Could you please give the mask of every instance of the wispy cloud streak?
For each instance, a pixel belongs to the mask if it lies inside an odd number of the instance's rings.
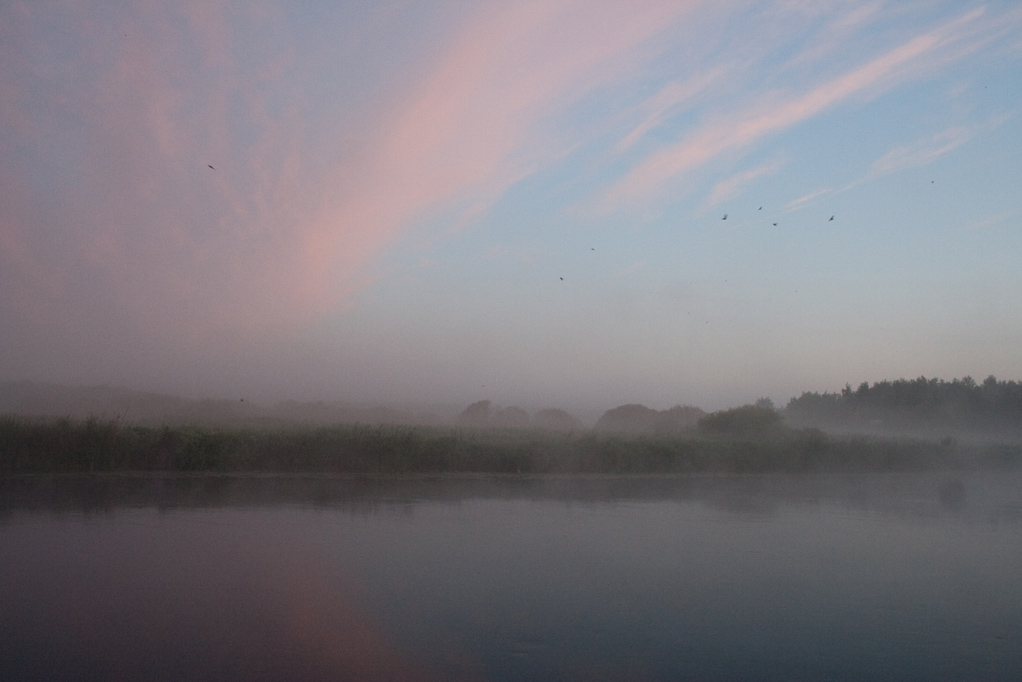
[[[800,197],[786,204],[784,208],[787,210],[795,210],[804,206],[813,200],[821,196],[823,196],[831,192],[832,188],[822,188]]]
[[[717,183],[713,188],[708,199],[709,206],[714,206],[734,197],[739,193],[742,187],[760,177],[774,173],[783,165],[780,161],[774,161],[743,172],[739,173]]]
[[[949,128],[927,138],[894,148],[872,164],[869,173],[870,177],[877,177],[908,168],[920,166],[932,162],[945,154],[954,150],[973,139],[978,134],[992,130],[1008,120],[1008,116],[999,116],[985,124],[973,126],[958,126]]]
[[[651,130],[663,123],[669,116],[673,114],[687,101],[705,90],[732,69],[720,66],[698,74],[684,81],[672,83],[666,86],[654,96],[641,104],[639,108],[645,116],[642,122],[636,127],[616,145],[616,150],[621,152],[630,148]]]
[[[907,168],[922,165],[930,162],[963,144],[972,138],[972,132],[966,128],[960,127],[946,130],[925,140],[910,145],[900,146],[892,150],[872,164],[870,174],[874,176],[883,175]]]
[[[934,30],[914,38],[857,68],[819,85],[803,95],[785,98],[772,94],[744,112],[733,115],[727,121],[706,123],[690,133],[680,142],[659,151],[644,160],[605,193],[604,201],[608,208],[656,196],[671,180],[708,162],[724,153],[743,149],[766,135],[791,127],[856,94],[878,87],[914,68],[923,68],[927,66],[921,58],[954,41],[962,27],[984,14],[981,8],[960,17]]]

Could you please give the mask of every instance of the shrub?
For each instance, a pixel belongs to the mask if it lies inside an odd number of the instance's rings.
[[[746,405],[741,407],[716,412],[699,419],[697,427],[701,434],[748,440],[776,437],[784,432],[781,415],[775,410],[754,405]]]

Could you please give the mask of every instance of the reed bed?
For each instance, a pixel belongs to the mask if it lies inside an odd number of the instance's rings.
[[[923,440],[829,435],[814,429],[781,429],[768,438],[753,439],[686,432],[660,435],[627,435],[585,431],[568,433],[525,429],[463,429],[362,424],[264,429],[240,429],[176,426],[152,427],[95,419],[35,419],[0,415],[0,475],[29,473],[148,472],[268,472],[382,474],[443,473],[563,474],[744,473],[839,471],[912,471],[1022,465],[1022,445],[968,447],[951,440],[932,442]]]

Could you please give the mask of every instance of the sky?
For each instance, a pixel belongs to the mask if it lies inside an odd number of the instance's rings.
[[[782,405],[798,394],[902,377],[1022,379],[1022,6],[1013,1],[850,1],[544,0],[532,2],[126,1],[0,0],[0,379],[117,386],[193,396],[457,405],[487,398],[501,405],[598,411],[631,401],[662,409],[681,403],[715,410],[767,397]]]

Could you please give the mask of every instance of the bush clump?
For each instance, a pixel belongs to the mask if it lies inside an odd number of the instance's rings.
[[[747,405],[712,413],[699,419],[697,426],[699,434],[743,440],[773,439],[783,435],[785,431],[781,415],[775,410],[757,405]]]

